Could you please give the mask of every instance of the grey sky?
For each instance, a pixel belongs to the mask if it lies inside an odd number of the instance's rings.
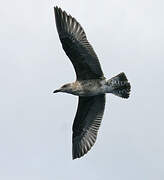
[[[164,0],[103,0],[99,1],[83,0],[56,1],[30,0],[0,1],[0,20],[1,24],[0,33],[0,85],[1,89],[0,98],[0,180],[75,180],[92,179],[99,180],[103,179],[118,180],[164,180],[164,122],[163,118],[164,80],[163,72],[164,68],[164,25],[163,21],[164,15]],[[96,144],[88,154],[80,159],[72,161],[71,143],[72,133],[72,126],[77,104],[77,97],[65,94],[54,95],[52,92],[61,85],[75,80],[75,74],[71,64],[61,47],[56,29],[53,10],[53,5],[58,5],[77,19],[83,27],[99,58],[106,77],[109,78],[121,72],[125,72],[132,86],[131,97],[127,100],[111,95],[107,95],[105,113]]]

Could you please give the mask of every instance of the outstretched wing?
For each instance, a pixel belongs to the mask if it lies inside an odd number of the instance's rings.
[[[94,144],[96,140],[99,127],[100,127],[101,122],[104,111],[105,105],[105,96],[104,94],[102,95],[95,96],[89,97],[79,97],[79,100],[77,112],[74,120],[73,127],[73,148],[72,146],[73,159],[79,158],[88,152]]]
[[[56,24],[58,32],[62,45],[63,48],[65,52],[70,59],[74,67],[77,76],[77,80],[97,79],[103,77],[103,73],[98,59],[92,47],[87,40],[86,34],[81,26],[76,20],[76,19],[69,15],[64,11],[57,7],[54,7],[56,22]]]

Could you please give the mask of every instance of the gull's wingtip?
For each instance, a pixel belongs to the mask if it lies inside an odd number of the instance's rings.
[[[62,9],[60,7],[56,6],[54,6],[54,11],[62,11]]]
[[[58,17],[62,16],[63,11],[60,7],[56,6],[54,6],[54,12],[56,17]]]
[[[60,8],[58,6],[54,6],[54,10],[55,12],[59,11]]]
[[[54,9],[59,9],[59,7],[58,6],[54,6]]]
[[[61,8],[57,6],[54,6],[54,10],[55,14],[60,11],[61,11]]]

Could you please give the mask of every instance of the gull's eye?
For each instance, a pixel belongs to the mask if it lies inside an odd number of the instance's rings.
[[[67,86],[68,85],[63,85],[62,88],[66,88]]]

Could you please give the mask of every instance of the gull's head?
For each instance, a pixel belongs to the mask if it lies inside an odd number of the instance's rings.
[[[62,86],[62,87],[54,91],[53,93],[62,92],[71,93],[72,91],[72,83],[69,83]]]

